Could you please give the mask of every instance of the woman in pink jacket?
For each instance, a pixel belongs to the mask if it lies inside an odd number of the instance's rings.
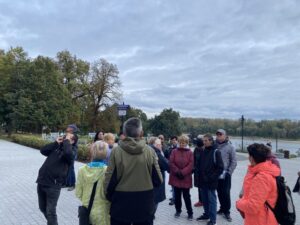
[[[271,207],[274,208],[277,198],[277,189],[275,177],[280,175],[280,169],[275,165],[271,162],[267,160],[268,156],[269,150],[265,145],[256,143],[251,145],[247,148],[249,154],[249,158],[250,164],[246,175],[243,182],[244,192],[243,197],[236,202],[236,206],[243,216],[245,225],[278,225],[275,217],[272,211],[267,207],[265,203],[268,202]]]

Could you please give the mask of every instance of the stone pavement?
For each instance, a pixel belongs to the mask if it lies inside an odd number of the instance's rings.
[[[46,224],[46,221],[40,212],[38,208],[35,179],[36,180],[38,170],[42,164],[45,158],[36,150],[6,141],[0,140],[0,225],[41,225]],[[74,192],[69,192],[65,189],[63,189],[59,200],[57,209],[59,222],[60,225],[74,225],[78,224],[77,215],[77,208],[80,203],[76,198]],[[226,222],[220,215],[216,221],[220,225],[242,225],[243,221],[238,213],[235,209],[235,202],[238,196],[246,170],[248,162],[244,156],[239,154],[239,159],[238,166],[232,178],[232,199],[233,207],[232,211],[233,223]],[[186,224],[193,225],[206,224],[196,221],[187,221],[187,215],[184,209],[180,218],[176,219],[173,216],[175,212],[174,206],[169,206],[167,200],[159,204],[156,216],[155,225],[179,225]],[[288,185],[292,188],[297,179],[296,174],[300,167],[300,159],[294,159],[292,160],[280,160],[282,167],[282,174],[286,177]],[[300,197],[297,193],[293,195],[298,217],[300,214]],[[203,208],[194,208],[194,218],[198,217],[203,212]],[[197,202],[197,190],[194,188],[191,193],[192,197],[192,203]],[[82,164],[77,162],[75,166],[76,172]],[[167,185],[167,195],[170,196],[169,187]],[[300,225],[300,220],[295,224]]]

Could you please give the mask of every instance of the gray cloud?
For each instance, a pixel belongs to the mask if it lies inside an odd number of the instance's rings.
[[[25,2],[0,0],[0,48],[7,49],[11,46],[21,45],[33,57],[39,54],[54,56],[59,51],[66,49],[80,57],[91,61],[103,57],[118,65],[123,86],[124,102],[145,110],[150,116],[159,113],[163,108],[170,107],[181,112],[181,116],[238,118],[242,114],[249,118],[260,119],[285,118],[300,119],[300,107],[298,103],[300,76],[300,38],[300,4],[297,0],[277,1],[261,1],[257,0],[249,1],[236,0],[222,1],[149,1],[95,1],[44,1],[30,0]]]

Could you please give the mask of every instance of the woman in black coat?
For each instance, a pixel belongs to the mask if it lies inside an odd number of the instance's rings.
[[[201,197],[201,190],[199,186],[199,165],[198,165],[200,161],[200,155],[202,150],[203,152],[203,142],[202,138],[198,136],[195,140],[194,138],[194,143],[196,146],[194,150],[194,186],[198,188],[198,195],[199,201],[194,204],[195,208],[196,207],[204,206],[203,205]]]
[[[158,161],[163,178],[163,183],[159,186],[154,188],[154,197],[155,209],[154,216],[158,205],[158,204],[166,199],[165,188],[165,171],[168,171],[169,169],[169,165],[168,161],[164,156],[162,149],[162,147],[161,140],[157,138],[151,141],[154,143],[149,143],[156,153],[158,158]]]

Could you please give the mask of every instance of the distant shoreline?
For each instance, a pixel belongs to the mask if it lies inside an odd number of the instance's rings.
[[[270,141],[275,143],[276,142],[276,138],[271,138],[259,137],[255,136],[255,137],[244,136],[244,139],[248,139],[249,141],[249,139],[266,141]],[[284,139],[278,138],[278,141],[285,142],[299,143],[300,145],[300,139],[295,140],[291,139]],[[229,137],[229,139],[242,139],[242,137],[240,136],[234,136],[228,135]]]

